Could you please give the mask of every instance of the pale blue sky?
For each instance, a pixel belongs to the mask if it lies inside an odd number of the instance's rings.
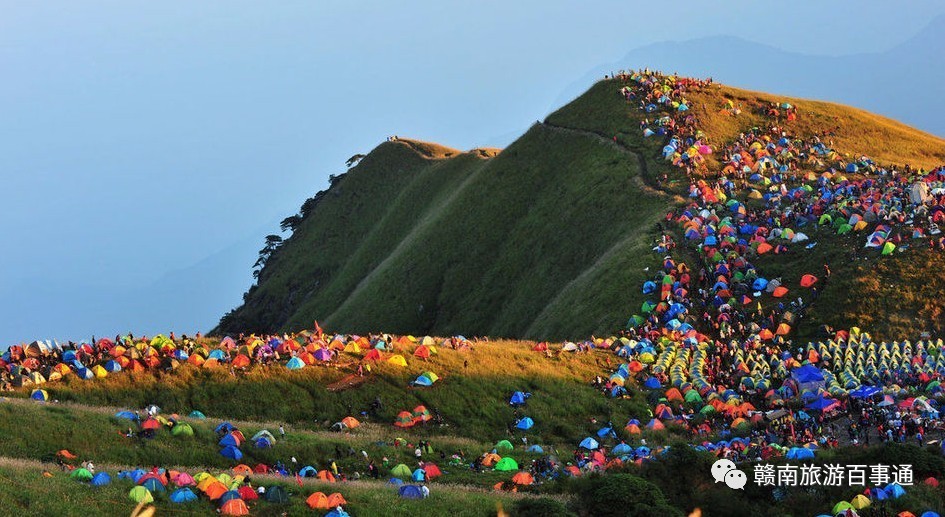
[[[342,172],[348,155],[367,151],[390,134],[408,135],[462,148],[507,142],[512,136],[549,112],[562,92],[596,66],[615,61],[632,49],[657,42],[731,34],[793,52],[833,55],[883,51],[911,38],[933,17],[945,13],[945,2],[844,2],[794,1],[772,9],[753,1],[718,1],[673,11],[649,2],[558,2],[552,1],[396,2],[307,1],[303,2],[183,1],[144,2],[87,0],[80,2],[0,2],[0,295],[0,345],[43,337],[71,339],[130,330],[142,332],[208,330],[249,285],[253,248],[306,198],[327,185],[327,174]],[[187,274],[213,278],[215,288],[187,290]],[[146,293],[173,285],[151,303]]]

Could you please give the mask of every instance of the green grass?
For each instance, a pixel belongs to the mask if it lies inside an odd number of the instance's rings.
[[[430,498],[418,501],[399,498],[395,489],[379,483],[358,482],[326,485],[307,482],[300,488],[296,483],[256,476],[254,484],[267,486],[282,485],[291,496],[287,504],[274,504],[259,500],[248,503],[252,516],[286,515],[290,516],[319,514],[305,505],[305,498],[316,490],[326,493],[341,492],[349,504],[344,508],[353,515],[376,515],[409,516],[421,513],[432,515],[483,516],[495,514],[498,505],[509,509],[524,495],[501,493],[444,485],[432,487]],[[108,469],[113,478],[113,483],[102,487],[93,487],[68,478],[65,473],[40,465],[35,462],[0,459],[0,506],[6,515],[112,516],[131,513],[136,505],[126,496],[133,485],[129,480],[114,480],[117,469]],[[181,505],[170,503],[167,492],[155,495],[155,505],[158,515],[217,515],[216,506],[204,498],[192,503]],[[52,477],[42,477],[44,469],[52,473]]]
[[[404,333],[470,334],[545,339],[574,339],[617,331],[644,299],[638,287],[647,278],[643,268],[658,266],[659,257],[649,251],[660,216],[681,202],[688,182],[660,158],[661,138],[642,139],[638,126],[643,114],[616,94],[620,81],[601,81],[499,153],[463,152],[424,142],[406,141],[381,144],[330,189],[320,204],[271,259],[243,305],[222,323],[221,332],[307,329],[315,318],[340,331],[365,332],[381,330]],[[848,248],[855,248],[864,236],[837,238],[823,234],[816,249],[759,261],[794,283],[806,272],[819,272],[823,261],[829,261],[836,274],[833,285],[823,292],[816,316],[801,325],[799,337],[809,337],[821,322],[840,327],[860,320],[875,324],[874,335],[894,337],[923,330],[940,330],[945,301],[929,294],[938,285],[925,274],[903,274],[904,260],[890,259],[881,279],[854,281],[855,275],[874,270],[875,256],[863,263],[849,260]],[[878,161],[931,167],[945,162],[945,141],[896,122],[845,106],[716,86],[690,95],[700,125],[716,145],[732,140],[740,131],[771,124],[755,110],[766,103],[789,101],[799,109],[799,120],[787,124],[792,132],[805,136],[827,128],[837,133],[827,138],[842,155],[869,155]],[[718,111],[729,98],[744,111],[735,118]],[[920,258],[925,271],[942,268],[941,255]],[[614,138],[632,154],[593,137]],[[668,196],[653,190],[663,172],[670,178],[660,186]],[[894,317],[876,318],[877,310]]]

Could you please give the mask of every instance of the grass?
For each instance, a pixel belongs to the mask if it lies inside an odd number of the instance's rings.
[[[605,361],[611,352],[566,353],[550,358],[531,350],[532,342],[480,342],[467,352],[443,348],[427,362],[413,357],[407,349],[408,367],[403,368],[381,363],[360,388],[332,393],[325,386],[351,372],[351,366],[344,368],[311,367],[292,372],[278,365],[270,368],[259,367],[233,378],[226,369],[199,369],[187,365],[169,374],[146,372],[138,374],[120,373],[101,380],[87,381],[67,377],[66,381],[44,385],[53,399],[96,405],[142,408],[153,403],[168,411],[186,415],[196,408],[211,417],[287,423],[319,431],[351,414],[366,411],[377,396],[385,405],[375,421],[388,428],[398,412],[422,404],[432,411],[437,408],[447,423],[450,435],[480,440],[505,439],[507,426],[515,417],[507,403],[512,391],[534,392],[526,411],[538,424],[529,434],[533,444],[539,441],[570,444],[598,428],[570,417],[577,406],[588,416],[620,423],[632,417],[643,419],[648,415],[642,397],[609,401],[589,385],[589,381],[603,370],[597,361]],[[407,385],[424,371],[433,371],[442,377],[432,388],[412,388]],[[406,431],[409,436],[423,431]]]
[[[642,114],[617,95],[618,80],[597,82],[588,92],[549,116],[545,125],[536,125],[504,151],[476,150],[466,153],[427,142],[404,140],[382,144],[332,187],[325,198],[273,257],[246,299],[219,331],[296,330],[309,327],[313,319],[325,320],[333,328],[350,332],[386,331],[406,333],[471,334],[542,339],[579,339],[591,334],[609,334],[620,328],[644,299],[638,288],[660,258],[649,251],[660,216],[681,202],[688,182],[660,158],[661,139],[641,139],[639,125]],[[928,168],[945,162],[945,141],[897,122],[846,106],[748,91],[719,85],[690,95],[700,125],[715,143],[727,142],[750,127],[771,125],[756,109],[770,102],[790,102],[798,108],[799,119],[785,125],[805,137],[826,128],[836,132],[825,139],[851,158],[865,154],[882,163],[910,164]],[[839,280],[823,293],[817,317],[802,325],[800,337],[809,336],[820,322],[842,327],[862,316],[877,324],[876,335],[939,329],[944,302],[924,297],[935,285],[924,273],[915,278],[897,272],[904,264],[892,259],[888,273],[876,283],[850,280],[872,265],[853,262],[843,253],[854,244],[824,234],[816,250],[760,261],[785,275],[789,283],[829,260]],[[719,111],[729,98],[743,110],[737,118]],[[663,173],[669,174],[662,196],[652,188]],[[931,256],[921,259],[926,267],[940,269],[942,260]],[[595,135],[610,141],[614,136],[631,154],[601,142]],[[908,282],[891,289],[886,281],[898,278]],[[878,309],[895,314],[892,318],[875,318]],[[917,329],[909,320],[933,321]]]
[[[445,485],[432,487],[430,498],[418,501],[400,498],[392,487],[366,482],[324,485],[306,481],[301,488],[296,483],[259,476],[253,478],[256,486],[282,486],[291,495],[287,504],[273,504],[260,500],[249,503],[252,515],[311,515],[315,513],[304,502],[307,496],[316,491],[327,493],[340,492],[350,503],[344,508],[353,515],[377,515],[408,516],[418,514],[475,516],[494,515],[499,504],[508,509],[523,495],[500,493]],[[0,458],[0,507],[8,514],[83,516],[111,516],[131,513],[136,505],[126,496],[133,484],[127,480],[117,480],[103,487],[93,487],[68,478],[66,474],[56,470],[49,470],[53,477],[43,477],[44,466],[36,462]],[[216,507],[205,499],[182,505],[170,503],[165,492],[155,495],[155,505],[158,514],[185,515],[217,515]],[[116,467],[108,470],[115,479]]]

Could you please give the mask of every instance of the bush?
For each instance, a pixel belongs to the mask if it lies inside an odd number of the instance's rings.
[[[514,507],[513,515],[517,517],[565,517],[574,516],[575,514],[567,509],[565,505],[554,499],[543,497],[539,498],[525,498],[518,501]]]
[[[663,494],[657,486],[639,477],[627,474],[588,477],[578,486],[577,497],[577,510],[581,515],[600,516],[651,516],[682,516],[682,512],[667,503]]]

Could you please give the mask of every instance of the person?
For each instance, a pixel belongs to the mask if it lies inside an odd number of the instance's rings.
[[[95,469],[94,464],[90,461],[87,462],[86,468],[91,474],[95,474]]]
[[[425,485],[422,485],[421,487],[421,491],[423,495],[423,498],[425,498],[429,497],[430,493],[430,492],[429,488]]]
[[[422,456],[422,451],[419,445],[418,445],[415,450],[414,453],[417,459],[420,459]]]

